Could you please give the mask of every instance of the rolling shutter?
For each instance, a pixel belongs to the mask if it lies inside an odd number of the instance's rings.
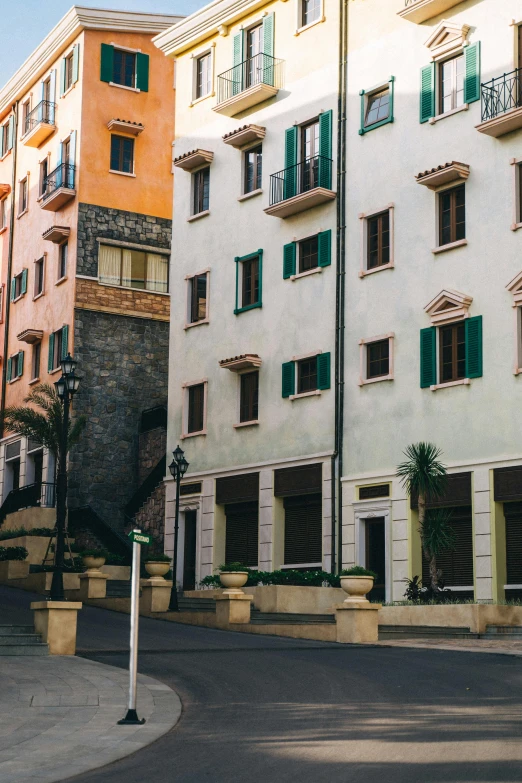
[[[503,501],[522,501],[522,466],[515,466],[511,467],[494,469],[494,499],[496,502]]]
[[[257,502],[229,504],[225,506],[226,525],[225,542],[225,563],[239,562],[250,567],[258,567],[258,525],[259,511]]]
[[[325,390],[330,388],[330,372],[331,356],[330,352],[317,355],[317,390]]]
[[[465,322],[466,346],[466,378],[472,378],[482,377],[482,367],[483,363],[482,354],[482,316],[478,316],[467,319]]]
[[[282,364],[282,397],[285,398],[295,394],[295,363],[293,361]]]
[[[284,498],[285,520],[284,549],[284,565],[295,565],[322,562],[322,498],[320,494],[294,497]]]
[[[481,95],[480,84],[480,41],[464,49],[465,63],[464,98],[464,103],[471,103],[480,100]]]
[[[420,331],[420,388],[427,388],[436,384],[436,327],[429,327]]]
[[[431,117],[435,116],[435,63],[431,63],[430,65],[426,66],[421,69],[420,105],[420,123],[428,122]]]
[[[139,52],[136,54],[136,88],[143,92],[148,92],[149,84],[149,55]]]
[[[274,472],[274,497],[281,497],[311,495],[320,494],[322,490],[322,463],[315,463],[308,465],[301,465],[296,467],[276,469]]]
[[[291,242],[293,243],[286,244],[283,249],[283,278],[287,279],[296,274],[296,242]]]
[[[504,505],[504,511],[506,527],[506,580],[507,584],[517,585],[522,584],[522,503],[508,503]]]
[[[297,159],[297,127],[293,126],[285,131],[285,161],[284,184],[284,199],[290,198],[296,195],[297,189],[297,173],[296,169]]]
[[[259,496],[259,473],[240,474],[224,477],[216,479],[216,505],[225,505],[235,503],[258,502]]]
[[[320,154],[319,165],[319,186],[331,190],[332,183],[332,110],[319,114],[319,150]]]
[[[469,587],[473,591],[473,555],[472,532],[472,511],[470,506],[451,509],[453,511],[450,523],[456,534],[455,550],[448,550],[437,557],[437,569],[442,571],[442,582],[449,587]],[[422,575],[424,583],[429,583],[429,565],[423,556]],[[463,594],[459,593],[459,597]]]
[[[101,46],[101,59],[100,80],[108,83],[113,81],[114,63],[114,46],[102,43]]]
[[[319,267],[325,267],[331,264],[331,230],[322,232],[318,234],[318,263]]]

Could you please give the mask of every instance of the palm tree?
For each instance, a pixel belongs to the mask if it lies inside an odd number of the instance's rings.
[[[418,495],[419,528],[424,556],[429,563],[431,589],[436,592],[438,588],[438,581],[436,562],[436,557],[442,551],[440,547],[443,542],[448,540],[448,522],[447,515],[437,515],[430,512],[427,520],[426,513],[426,505],[428,497],[432,499],[442,496],[447,480],[447,470],[440,460],[441,450],[431,443],[420,442],[408,446],[404,452],[407,460],[398,466],[396,474],[407,491],[409,496]],[[439,532],[434,533],[438,526]]]

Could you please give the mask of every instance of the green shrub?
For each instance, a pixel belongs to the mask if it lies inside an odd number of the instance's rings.
[[[249,567],[237,561],[229,563],[220,565],[218,569],[221,572],[235,572],[239,571],[246,572],[250,572]]]
[[[0,540],[8,540],[19,537],[28,536],[37,536],[50,537],[53,532],[53,528],[35,528],[31,530],[27,530],[24,527],[10,530],[0,531]]]
[[[54,531],[54,528],[41,527],[39,528],[34,528],[31,530],[26,532],[25,535],[32,536],[51,537]]]
[[[0,547],[0,561],[23,561],[28,557],[28,552],[25,547],[17,546],[12,547]]]
[[[159,554],[152,554],[148,555],[144,558],[144,562],[171,562],[172,558],[163,552]]]
[[[106,559],[106,565],[111,565],[115,566],[126,565],[126,560],[125,556],[109,553]]]
[[[362,576],[373,577],[375,580],[378,576],[376,572],[369,570],[361,566],[354,566],[348,569],[345,569],[340,572],[340,576]]]
[[[245,567],[238,563],[232,563],[226,567],[220,566],[219,571],[248,570],[248,578],[246,586],[275,585],[310,586],[323,587],[321,586],[340,587],[339,576],[320,570],[301,571],[292,569],[263,572]],[[211,575],[201,579],[200,586],[207,588],[218,588],[222,586],[218,575]]]
[[[84,557],[107,558],[109,554],[107,550],[99,548],[100,549],[90,549],[82,550],[80,554],[82,558]]]

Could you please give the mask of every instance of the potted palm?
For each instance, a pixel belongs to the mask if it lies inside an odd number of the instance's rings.
[[[144,559],[144,566],[147,573],[151,577],[159,578],[163,579],[170,569],[171,557],[163,553],[159,554],[151,554]]]
[[[226,563],[219,566],[219,578],[222,586],[226,588],[225,593],[228,594],[233,594],[244,593],[241,589],[247,582],[250,571],[250,569],[239,562]]]
[[[367,603],[366,595],[373,587],[374,580],[378,575],[374,572],[359,566],[355,566],[349,569],[345,569],[340,572],[340,581],[342,589],[349,595],[343,603]]]
[[[99,571],[104,564],[108,556],[108,551],[101,549],[91,549],[89,550],[85,550],[81,552],[81,556],[83,564],[87,571]]]

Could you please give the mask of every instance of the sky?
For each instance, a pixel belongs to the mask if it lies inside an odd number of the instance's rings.
[[[9,79],[48,33],[65,14],[74,3],[74,0],[0,0],[1,23],[0,28],[0,89]],[[188,15],[204,5],[209,0],[77,0],[76,5],[111,9]]]

